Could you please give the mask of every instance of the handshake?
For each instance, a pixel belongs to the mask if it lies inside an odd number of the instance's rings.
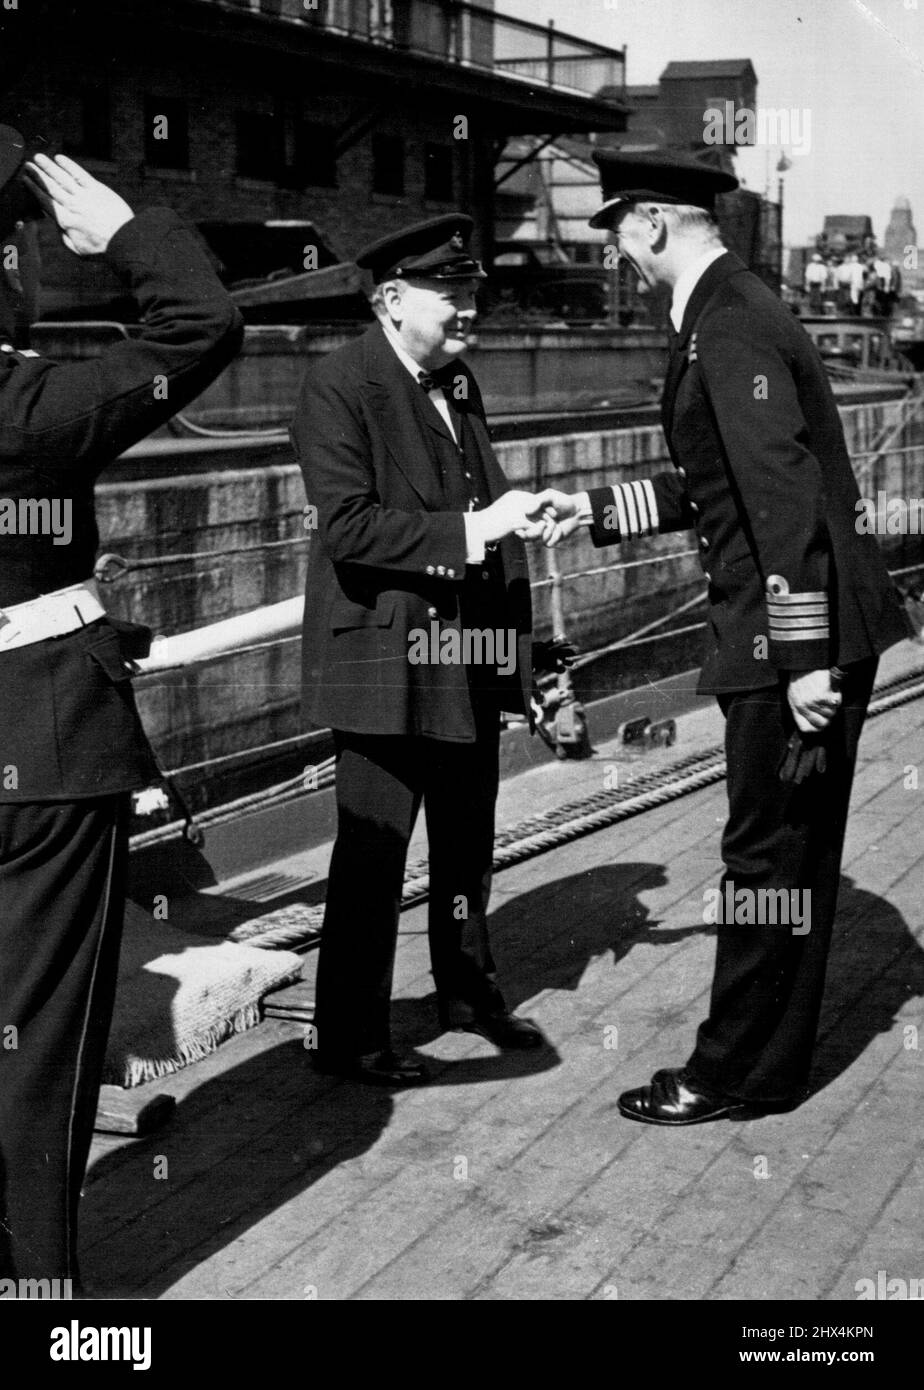
[[[557,545],[582,525],[591,523],[591,513],[587,492],[580,492],[570,496],[554,489],[548,489],[536,494],[514,489],[505,493],[487,508],[469,515],[480,538],[486,544],[494,543],[513,533],[525,540],[540,541],[547,546]]]

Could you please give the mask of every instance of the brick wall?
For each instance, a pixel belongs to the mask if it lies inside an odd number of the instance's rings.
[[[134,208],[166,203],[191,220],[310,219],[337,255],[348,261],[363,244],[413,221],[484,200],[490,182],[492,153],[487,138],[474,132],[470,141],[453,139],[453,108],[440,102],[438,93],[395,89],[387,106],[375,111],[373,124],[338,160],[337,187],[285,188],[270,179],[244,177],[236,173],[235,115],[279,112],[290,146],[295,120],[320,121],[335,133],[364,113],[364,92],[344,74],[313,75],[310,86],[287,52],[261,53],[259,63],[245,50],[207,46],[198,38],[180,46],[151,34],[126,63],[100,61],[93,53],[48,52],[43,82],[25,95],[17,117],[29,130],[42,132],[52,146],[58,147],[78,125],[80,88],[108,82],[111,98],[113,146],[109,161],[74,155],[100,178],[113,184]],[[76,261],[64,251],[50,225],[42,228],[46,314],[64,304],[87,303],[113,290],[115,282],[103,265]],[[149,95],[188,103],[189,170],[157,169],[145,165],[145,98]],[[371,134],[399,134],[405,141],[405,193],[401,197],[373,193]],[[430,202],[424,195],[424,155],[426,143],[449,145],[455,154],[453,200]]]

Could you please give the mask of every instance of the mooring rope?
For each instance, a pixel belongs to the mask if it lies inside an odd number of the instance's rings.
[[[596,793],[521,822],[499,833],[495,840],[494,870],[505,868],[679,798],[724,779],[727,769],[723,746],[718,745],[663,768],[641,774],[636,781],[648,784],[642,791],[613,790]],[[924,695],[924,675],[916,673],[889,681],[869,706],[867,717],[873,718]],[[406,871],[402,907],[419,902],[427,898],[429,883],[426,861],[418,861]]]
[[[717,745],[650,772],[634,773],[632,789],[606,789],[569,802],[500,830],[495,837],[494,869],[498,871],[678,799],[722,780],[727,775],[723,746]],[[262,792],[201,814],[194,822],[200,829],[233,818],[247,810],[283,804],[305,794],[304,774]],[[924,673],[912,673],[883,684],[870,704],[867,717],[874,718],[924,696]],[[421,859],[406,868],[402,907],[418,904],[429,895],[428,863]],[[304,940],[304,925],[317,926],[323,914],[323,906],[313,905],[304,909],[310,920],[300,926],[282,925],[261,940],[275,948]],[[132,837],[133,850],[180,836],[187,825],[181,820]],[[323,769],[318,788],[333,783],[333,759],[319,765]]]
[[[633,790],[602,791],[565,804],[499,831],[495,839],[494,871],[502,870],[723,780],[727,771],[723,751],[719,745],[689,756],[667,767],[633,776]],[[264,949],[310,948],[318,944],[324,913],[324,903],[298,904],[274,910],[242,924],[228,937]],[[868,717],[873,718],[924,695],[924,676],[916,674],[888,682],[869,706]],[[417,905],[428,898],[429,880],[426,861],[418,861],[407,868],[401,908]]]

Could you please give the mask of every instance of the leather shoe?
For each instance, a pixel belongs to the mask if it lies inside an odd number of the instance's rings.
[[[623,1116],[644,1123],[666,1126],[684,1126],[721,1119],[742,1108],[742,1102],[696,1089],[687,1078],[683,1069],[664,1069],[655,1073],[649,1085],[625,1092],[618,1099],[618,1109]]]
[[[536,1049],[546,1045],[546,1038],[537,1025],[528,1019],[517,1017],[509,1013],[487,1015],[477,1015],[456,1025],[455,1030],[476,1033],[485,1037],[502,1051],[515,1050]]]
[[[371,1085],[403,1087],[425,1084],[429,1079],[429,1074],[424,1064],[414,1056],[403,1056],[388,1048],[373,1053],[357,1056],[326,1056],[318,1051],[313,1060],[314,1069],[321,1073]]]

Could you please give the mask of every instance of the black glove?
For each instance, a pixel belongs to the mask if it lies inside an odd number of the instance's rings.
[[[778,775],[781,782],[799,785],[814,772],[824,773],[826,769],[825,731],[817,733],[806,733],[796,730],[791,736],[778,766]]]
[[[532,643],[532,668],[535,675],[561,672],[572,665],[576,656],[576,649],[562,636]]]

